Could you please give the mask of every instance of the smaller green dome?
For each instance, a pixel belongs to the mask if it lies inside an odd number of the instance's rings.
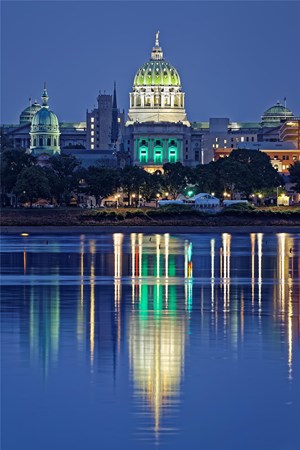
[[[134,81],[134,87],[141,86],[174,86],[181,87],[180,77],[176,69],[170,64],[164,60],[150,60],[141,66],[138,70],[135,76]]]
[[[41,132],[44,127],[46,131],[54,131],[59,130],[59,124],[58,119],[55,113],[48,109],[48,107],[42,107],[34,116],[32,122],[32,128],[34,129],[38,128]]]
[[[276,116],[281,117],[290,117],[294,115],[293,112],[284,106],[278,101],[277,100],[276,104],[269,108],[264,112],[263,117],[272,117]]]

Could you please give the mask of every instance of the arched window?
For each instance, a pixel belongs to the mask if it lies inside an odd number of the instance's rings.
[[[49,136],[47,139],[47,146],[51,146],[51,139]]]
[[[43,139],[41,136],[39,139],[39,146],[43,146]]]
[[[57,141],[58,140],[54,139],[54,146],[57,146]]]
[[[35,137],[33,141],[33,146],[36,146],[36,143],[37,141]]]

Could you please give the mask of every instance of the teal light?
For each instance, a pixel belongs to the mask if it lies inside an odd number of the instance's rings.
[[[140,163],[148,163],[148,147],[144,145],[141,145],[139,149],[139,157]]]
[[[176,163],[178,158],[178,154],[177,147],[173,145],[172,144],[169,148],[168,153],[168,159],[170,163]]]

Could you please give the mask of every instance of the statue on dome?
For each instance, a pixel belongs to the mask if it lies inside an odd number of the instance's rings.
[[[156,38],[155,43],[156,46],[159,46],[159,35],[160,31],[159,30],[156,34]]]

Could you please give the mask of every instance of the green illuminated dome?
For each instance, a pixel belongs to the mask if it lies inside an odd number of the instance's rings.
[[[44,131],[49,132],[54,131],[59,131],[59,124],[58,119],[55,113],[49,110],[48,101],[48,95],[45,87],[42,97],[42,106],[35,114],[32,120],[31,127],[31,131],[35,132],[40,131]]]
[[[44,128],[48,131],[50,130],[54,130],[59,129],[59,124],[58,119],[55,113],[50,110],[43,107],[34,115],[32,122],[32,128],[38,127],[39,129]]]
[[[134,79],[134,86],[147,86],[151,85],[170,86],[175,86],[179,87],[181,84],[179,75],[176,69],[170,64],[164,60],[151,60],[138,69]]]
[[[277,102],[277,103],[265,111],[262,117],[262,122],[263,126],[274,126],[279,125],[281,121],[294,116],[293,112],[291,110],[284,106],[278,101]]]
[[[37,156],[46,154],[47,155],[60,154],[59,138],[60,134],[58,118],[55,113],[49,110],[47,89],[45,84],[42,97],[42,108],[36,112],[32,120],[30,135],[31,138],[30,151]]]
[[[176,69],[170,64],[164,60],[162,48],[160,47],[158,39],[159,31],[156,35],[155,47],[154,45],[151,55],[151,59],[140,67],[137,72],[134,79],[134,87],[149,86],[168,86],[181,87],[180,77]]]

